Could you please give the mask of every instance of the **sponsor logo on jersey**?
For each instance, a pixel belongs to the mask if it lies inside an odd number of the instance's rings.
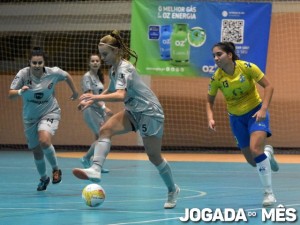
[[[51,83],[48,85],[48,89],[52,89],[53,85],[53,83]]]
[[[44,95],[43,93],[35,93],[34,96],[34,98],[38,99],[42,99]]]

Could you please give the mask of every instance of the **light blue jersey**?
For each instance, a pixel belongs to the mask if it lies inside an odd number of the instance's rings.
[[[127,93],[124,102],[126,110],[133,114],[140,114],[152,117],[160,121],[164,121],[164,115],[162,107],[159,101],[156,96],[152,91],[142,80],[138,74],[134,66],[129,62],[125,60],[122,60],[119,65],[117,71],[114,71],[112,67],[109,74],[110,76],[110,82],[108,92],[112,93],[119,89],[125,89]]]
[[[91,92],[95,95],[101,94],[103,91],[104,87],[102,83],[99,79],[99,77],[92,74],[91,75],[90,71],[89,71],[85,73],[81,81],[81,87],[83,92],[86,93],[88,91],[93,91]]]
[[[83,111],[83,116],[85,121],[88,126],[93,132],[95,134],[99,133],[100,126],[104,123],[106,119],[106,115],[105,111],[99,104],[99,102],[95,102],[95,103]],[[85,73],[81,81],[81,86],[83,93],[89,92],[90,91],[95,95],[101,94],[103,92],[104,86],[97,75],[96,76],[92,74],[88,71],[89,72]]]
[[[45,67],[43,76],[39,79],[30,73],[30,67],[27,67],[20,70],[15,77],[10,87],[10,89],[16,90],[20,89],[24,86],[28,86],[30,88],[23,92],[22,96],[23,104],[23,121],[33,121],[38,120],[46,116],[51,115],[51,118],[60,120],[60,114],[61,110],[58,104],[57,100],[54,95],[55,87],[58,82],[66,80],[68,73],[65,71],[57,67],[49,68],[51,67]]]

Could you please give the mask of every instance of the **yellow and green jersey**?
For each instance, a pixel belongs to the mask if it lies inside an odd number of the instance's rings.
[[[264,74],[255,64],[248,62],[240,60],[235,60],[235,70],[233,75],[226,74],[222,69],[218,68],[210,80],[208,94],[212,96],[216,96],[219,88],[221,90],[225,98],[228,112],[234,115],[242,115],[248,112],[257,106],[262,101],[256,87],[256,82],[263,78]]]

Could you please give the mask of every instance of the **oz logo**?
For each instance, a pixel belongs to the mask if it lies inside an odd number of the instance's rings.
[[[186,42],[187,42],[187,39],[183,40],[176,40],[175,42],[175,46],[184,47]]]

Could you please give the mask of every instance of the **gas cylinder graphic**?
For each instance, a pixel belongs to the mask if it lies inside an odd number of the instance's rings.
[[[170,60],[170,39],[172,31],[172,26],[170,25],[162,25],[161,28],[159,43],[161,59],[164,60]]]
[[[179,24],[173,24],[173,31],[171,35],[171,64],[181,66],[189,64],[190,56],[190,45],[188,39],[188,35],[189,29],[188,24],[181,24],[177,23]]]

